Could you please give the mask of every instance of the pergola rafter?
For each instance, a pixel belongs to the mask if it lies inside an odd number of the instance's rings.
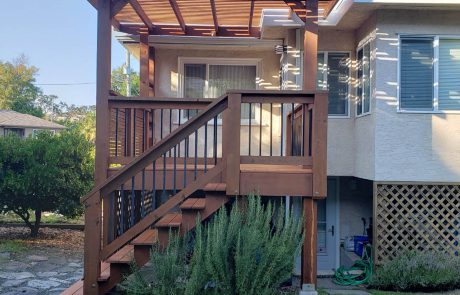
[[[169,2],[173,10],[179,24],[182,29],[183,32],[186,32],[186,26],[183,17],[181,13],[178,5],[176,1],[177,0],[169,0]]]
[[[251,31],[252,27],[254,11],[254,0],[251,0],[250,10],[249,17],[248,27],[248,31]]]
[[[154,28],[153,23],[149,17],[145,12],[140,3],[136,0],[129,0],[129,2],[134,10],[149,30],[149,31],[153,31]]]
[[[217,36],[219,27],[218,22],[216,9],[215,0],[210,0],[211,9],[213,21],[215,33]]]

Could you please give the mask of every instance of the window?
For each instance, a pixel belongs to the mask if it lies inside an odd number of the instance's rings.
[[[257,65],[257,61],[244,61],[239,64],[237,60],[225,59],[221,59],[211,60],[209,61],[196,63],[192,60],[183,62],[183,96],[193,98],[217,98],[223,94],[228,90],[234,89],[251,90],[256,89]],[[241,119],[256,118],[256,107],[252,107],[250,113],[248,104],[243,104],[241,108]],[[191,113],[183,112],[182,118],[186,119],[197,112],[189,112]]]
[[[433,110],[433,83],[434,79],[433,62],[434,57],[433,46],[433,40],[424,38],[415,38],[413,39],[409,39],[401,40],[400,57],[401,61],[400,82],[401,87],[400,94],[400,105],[401,109],[412,110],[410,109],[429,110]]]
[[[371,52],[370,41],[358,49],[357,56],[358,63],[357,66],[357,115],[359,116],[370,113],[371,86],[370,80],[371,76],[370,59],[371,61]]]
[[[399,96],[399,109],[403,111],[456,111],[460,110],[460,38],[437,36],[403,36],[400,41],[400,66],[399,83],[400,87]]]
[[[56,131],[52,129],[33,129],[32,136],[35,138],[39,133],[44,132],[49,132],[54,135]]]
[[[22,128],[4,128],[4,134],[5,136],[10,134],[14,134],[20,137],[24,137],[25,135],[25,130]]]
[[[349,85],[350,57],[349,53],[331,52],[318,53],[317,89],[322,90],[329,90],[329,97],[328,112],[329,116],[348,116],[349,112],[349,108],[348,103],[349,99]]]

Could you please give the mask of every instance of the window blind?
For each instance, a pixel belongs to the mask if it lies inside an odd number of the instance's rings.
[[[349,53],[328,53],[328,76],[327,81],[329,93],[329,107],[328,111],[329,115],[348,115],[348,99],[349,61]]]
[[[434,53],[433,46],[433,38],[413,38],[411,39],[402,39],[401,44],[400,63],[401,61],[400,78],[400,97],[401,109],[412,109],[433,110],[433,83],[434,79],[433,62],[433,57]]]
[[[440,39],[439,58],[439,99],[438,106],[439,110],[460,110],[460,40],[446,39]]]

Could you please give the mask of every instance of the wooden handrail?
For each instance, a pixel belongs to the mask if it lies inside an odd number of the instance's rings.
[[[95,195],[96,192],[100,191],[102,195],[114,189],[128,180],[137,173],[154,160],[169,150],[198,128],[203,124],[207,122],[223,111],[227,106],[227,96],[223,95],[212,103],[200,114],[192,118],[185,124],[176,129],[146,151],[139,157],[134,159],[131,163],[127,165],[116,174],[109,178],[103,183],[95,188],[89,193],[81,199],[82,203],[86,202],[90,197]]]
[[[205,98],[180,98],[164,97],[160,97],[153,99],[150,97],[136,97],[114,96],[109,96],[109,108],[136,108],[143,109],[141,108],[150,109],[204,109],[210,104],[215,101],[215,99]]]

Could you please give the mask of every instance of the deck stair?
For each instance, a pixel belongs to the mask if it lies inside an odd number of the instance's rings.
[[[121,281],[124,276],[130,272],[130,265],[134,261],[140,268],[150,260],[150,252],[157,243],[161,247],[165,247],[169,240],[169,233],[174,232],[183,234],[195,227],[198,214],[203,222],[208,218],[222,206],[230,200],[225,193],[226,185],[223,183],[209,183],[203,189],[203,197],[188,198],[179,207],[179,211],[167,214],[156,222],[150,229],[147,229],[129,243],[112,255],[105,261],[101,263],[101,274],[98,279],[101,294],[105,293],[111,290],[115,285]],[[83,280],[80,280],[62,293],[66,295],[71,295],[83,294]]]

